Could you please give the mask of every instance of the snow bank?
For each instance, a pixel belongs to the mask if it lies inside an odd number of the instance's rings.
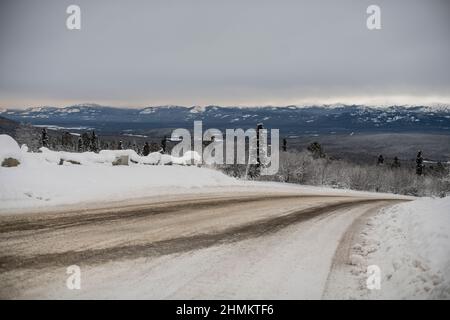
[[[22,158],[20,166],[13,168],[0,168],[0,214],[8,214],[13,209],[21,209],[71,204],[76,204],[82,202],[106,202],[112,200],[124,200],[166,194],[205,192],[219,186],[222,192],[232,186],[247,192],[297,192],[305,194],[322,194],[374,196],[372,193],[268,182],[240,181],[225,175],[215,170],[193,166],[183,166],[192,163],[197,163],[201,160],[196,152],[188,152],[182,157],[173,157],[169,155],[157,153],[152,153],[145,157],[137,155],[133,150],[105,150],[98,153],[88,152],[82,153],[56,152],[42,147],[40,153],[27,152],[26,145],[19,149],[16,145],[7,149],[13,150],[17,156]],[[112,162],[119,156],[128,155],[130,160],[130,166],[113,166]],[[12,145],[16,142],[9,137],[3,139]]]
[[[164,165],[169,165],[173,164],[182,165],[201,164],[201,157],[194,151],[188,151],[181,157],[176,157],[169,155],[162,154],[158,152],[151,153],[147,156],[140,156],[133,150],[102,150],[98,153],[90,152],[78,153],[55,151],[49,150],[48,148],[42,147],[40,150],[45,160],[51,163],[59,164],[61,160],[84,165],[95,163],[112,164],[118,157],[127,156],[133,164]]]
[[[163,165],[197,165],[202,163],[201,155],[194,151],[188,151],[181,157],[177,157],[156,152],[151,153],[147,156],[140,156],[133,150],[102,150],[98,153],[90,152],[77,153],[58,151],[53,151],[45,147],[42,147],[39,154],[33,154],[26,157],[28,162],[37,162],[42,163],[43,161],[55,164],[60,164],[65,161],[74,164],[88,165],[91,164],[103,164],[110,165],[121,156],[127,156],[132,164]],[[22,155],[28,152],[28,148],[24,145],[21,149],[15,140],[8,135],[1,134],[0,137],[0,165],[4,159],[11,158],[21,161]]]
[[[0,211],[11,209],[68,204],[73,204],[86,201],[103,201],[129,199],[168,193],[177,193],[180,189],[188,188],[224,186],[239,185],[238,181],[214,170],[192,166],[148,166],[144,165],[124,166],[86,165],[56,165],[46,162],[40,164],[28,162],[16,168],[0,168]]]
[[[16,141],[8,135],[2,134],[0,136],[0,165],[5,159],[10,158],[17,159],[20,163],[22,157],[22,153],[20,148]]]
[[[370,219],[362,233],[362,243],[354,246],[354,253],[366,258],[366,265],[378,265],[381,269],[382,274],[381,289],[368,291],[368,298],[399,299],[422,299],[435,298],[450,299],[450,197],[440,199],[422,199],[398,205],[384,211]],[[365,280],[364,276],[361,280]]]
[[[156,153],[152,153],[145,157],[139,155],[132,150],[105,150],[98,153],[88,152],[82,153],[56,152],[42,147],[40,153],[30,153],[25,146],[21,149],[11,137],[2,134],[0,138],[1,156],[20,158],[21,162],[20,166],[11,168],[0,167],[0,211],[7,214],[9,209],[29,208],[33,207],[72,204],[82,202],[118,200],[143,197],[168,193],[176,193],[178,189],[240,185],[239,181],[215,170],[185,165],[200,162],[199,155],[191,152],[181,157],[177,157]],[[113,166],[112,162],[118,157],[124,155],[129,156],[130,166]],[[177,165],[156,165],[158,164],[179,164]]]

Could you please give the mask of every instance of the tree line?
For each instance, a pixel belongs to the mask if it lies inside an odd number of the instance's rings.
[[[119,140],[103,140],[99,139],[98,135],[93,131],[89,133],[85,132],[81,134],[75,139],[73,134],[66,131],[61,134],[60,138],[51,139],[46,128],[43,128],[41,132],[40,142],[40,146],[59,151],[82,152],[95,152],[97,153],[101,150],[120,150],[129,149],[133,150],[140,155],[145,156],[149,155],[152,152],[156,152],[167,153],[167,137],[163,137],[160,143],[152,142],[147,142],[140,144],[134,142]]]
[[[326,154],[321,144],[317,142],[310,143],[304,150],[288,150],[286,141],[283,139],[280,157],[280,167],[277,175],[269,176],[249,175],[248,165],[223,165],[217,167],[228,175],[240,178],[248,178],[256,180],[284,182],[318,186],[328,186],[334,188],[340,188],[367,191],[382,192],[416,196],[444,196],[450,193],[450,172],[448,167],[441,162],[425,164],[423,152],[419,150],[414,161],[402,161],[397,157],[388,160],[382,155],[376,156],[373,163],[358,164],[340,159],[336,159]]]

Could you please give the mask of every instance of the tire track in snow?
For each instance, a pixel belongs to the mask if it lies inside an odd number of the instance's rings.
[[[293,209],[277,216],[249,222],[222,230],[218,232],[204,233],[172,238],[165,240],[137,244],[121,245],[106,248],[75,250],[53,253],[47,253],[32,255],[8,255],[0,256],[0,272],[6,272],[21,269],[41,269],[76,264],[80,265],[85,264],[90,265],[106,263],[110,261],[132,259],[143,257],[152,257],[195,250],[221,244],[235,242],[250,238],[255,238],[276,232],[290,225],[303,222],[339,209],[353,208],[364,204],[385,201],[394,201],[389,199],[359,199],[351,198],[335,203],[322,205],[300,210]],[[207,210],[213,207],[222,206],[226,204],[236,204],[240,201],[270,201],[275,207],[278,203],[268,196],[254,198],[218,200],[217,199],[206,201],[197,205],[193,204],[189,209],[196,210]],[[138,211],[133,215],[133,211],[129,212],[128,219],[157,213],[174,212],[162,207],[161,211]],[[93,221],[89,216],[83,223],[101,223],[106,221],[97,219],[101,216],[95,216]],[[110,214],[105,220],[125,219],[124,217],[118,218],[115,212]],[[56,228],[68,227],[67,223],[56,220]],[[29,230],[22,220],[16,227],[21,227],[17,230]],[[183,204],[176,204],[172,209],[187,209]],[[288,197],[300,197],[298,196],[273,196],[278,200],[282,200]]]
[[[352,265],[350,265],[351,261],[352,247],[360,241],[356,240],[360,237],[360,233],[369,218],[377,213],[380,209],[394,205],[406,201],[404,200],[392,200],[389,202],[382,202],[377,206],[369,209],[356,219],[343,235],[340,241],[335,253],[322,297],[322,299],[336,299],[355,298],[357,297],[346,297],[342,295],[342,292],[348,292],[347,288],[351,287],[354,293],[363,289],[359,283],[355,283],[355,279],[351,274]]]
[[[91,210],[56,213],[49,215],[35,215],[29,216],[19,215],[0,217],[0,234],[5,233],[25,231],[44,230],[53,230],[100,223],[120,221],[128,219],[136,219],[161,214],[170,214],[188,210],[202,210],[212,208],[228,206],[232,206],[240,204],[264,201],[305,198],[317,198],[317,196],[311,196],[293,195],[240,196],[182,200],[141,205],[133,205]],[[335,195],[329,196],[322,197],[340,197]]]

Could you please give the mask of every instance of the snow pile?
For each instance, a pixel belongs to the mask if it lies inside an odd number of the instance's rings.
[[[72,204],[83,202],[100,202],[115,201],[152,196],[160,194],[175,194],[185,189],[205,187],[231,186],[240,184],[240,182],[215,170],[190,166],[151,166],[137,165],[133,166],[75,165],[67,165],[59,166],[43,162],[39,165],[35,163],[20,166],[16,168],[0,168],[0,212],[8,213],[8,209],[29,208],[33,207]]]
[[[163,165],[197,165],[202,163],[202,158],[196,151],[187,151],[183,156],[179,157],[153,152],[146,156],[140,156],[133,150],[102,150],[98,153],[92,152],[75,153],[73,152],[53,151],[43,146],[38,153],[26,156],[27,162],[46,162],[56,164],[67,162],[74,164],[88,165],[91,164],[103,164],[110,165],[122,156],[127,156],[130,164]],[[28,148],[24,145],[21,149],[13,138],[4,134],[0,136],[0,165],[4,159],[11,158],[21,161],[23,155],[28,152]]]
[[[361,235],[362,243],[353,246],[353,254],[365,258],[365,265],[378,265],[382,271],[381,290],[365,290],[369,298],[396,299],[450,299],[450,197],[440,199],[422,199],[398,205],[384,211],[370,219]],[[365,283],[366,273],[360,273],[361,281]]]
[[[0,136],[0,165],[5,159],[10,158],[12,158],[17,160],[20,162],[22,158],[22,153],[20,148],[16,141],[8,135],[2,134]]]
[[[40,150],[45,160],[49,162],[58,164],[62,161],[72,162],[74,164],[79,164],[86,165],[96,163],[111,164],[122,156],[127,156],[132,164],[164,165],[169,165],[173,164],[182,165],[201,164],[201,157],[194,151],[188,151],[181,157],[177,157],[156,152],[151,153],[147,156],[140,156],[133,150],[103,150],[98,153],[90,152],[78,153],[55,151],[49,150],[48,148],[42,147]]]

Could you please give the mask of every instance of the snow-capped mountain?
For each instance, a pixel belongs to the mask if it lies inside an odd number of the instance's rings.
[[[242,107],[198,106],[191,107],[175,106],[167,106],[139,108],[119,108],[103,106],[92,104],[80,104],[63,108],[49,107],[30,108],[23,110],[16,110],[10,109],[1,111],[0,116],[22,122],[28,122],[36,125],[77,126],[95,128],[100,131],[114,132],[124,130],[139,131],[155,128],[192,128],[193,121],[202,120],[205,127],[226,128],[247,128],[252,127],[261,122],[268,128],[278,128],[285,133],[337,133],[370,131],[374,132],[433,132],[450,133],[450,109],[449,105],[427,106],[374,106],[352,105],[298,106],[275,107],[271,106],[259,107]]]

